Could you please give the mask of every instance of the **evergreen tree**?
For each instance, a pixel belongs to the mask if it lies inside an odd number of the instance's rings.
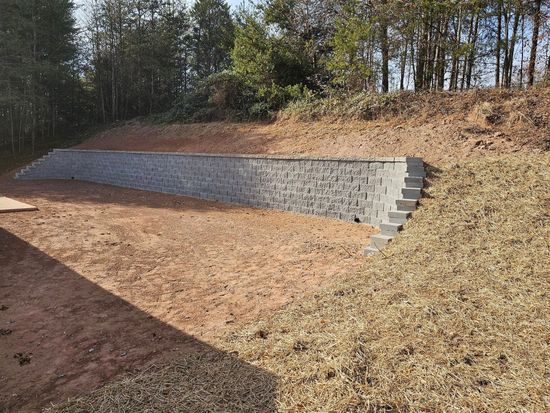
[[[1,137],[3,141],[9,141],[12,152],[23,150],[29,139],[32,152],[38,139],[44,140],[57,134],[60,127],[65,128],[78,117],[74,112],[80,108],[75,107],[76,95],[80,92],[76,68],[75,24],[73,16],[74,4],[68,0],[2,0],[0,15],[0,97],[0,126],[0,130],[8,132]]]
[[[195,76],[199,79],[204,79],[210,75],[221,71],[229,67],[231,62],[230,55],[234,42],[234,24],[230,13],[229,6],[224,0],[197,0],[194,4],[191,10],[191,16],[193,24],[192,46],[193,52],[193,56],[192,65]]]

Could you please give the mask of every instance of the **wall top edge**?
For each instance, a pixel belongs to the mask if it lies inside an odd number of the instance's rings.
[[[233,154],[197,153],[173,152],[128,151],[105,150],[93,149],[53,149],[54,152],[74,152],[97,153],[117,153],[126,154],[149,155],[166,155],[196,157],[217,157],[247,159],[264,159],[287,160],[302,160],[325,161],[341,161],[364,162],[392,162],[423,165],[422,158],[405,156],[399,157],[329,157],[307,156],[281,155],[245,154]]]

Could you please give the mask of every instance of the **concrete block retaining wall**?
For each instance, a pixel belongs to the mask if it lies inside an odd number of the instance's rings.
[[[424,174],[423,162],[420,158],[406,157],[362,158],[357,159],[278,156],[189,154],[181,153],[131,152],[97,150],[57,149],[24,169],[15,176],[19,179],[74,179],[131,188],[176,194],[224,202],[310,214],[351,221],[364,222],[376,226],[389,222],[390,212],[412,210],[406,201],[416,201],[420,196]]]

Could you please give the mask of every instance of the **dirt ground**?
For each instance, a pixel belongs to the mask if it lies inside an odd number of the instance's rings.
[[[51,402],[60,402],[68,397],[86,393],[122,373],[176,356],[178,352],[217,351],[208,344],[212,339],[241,323],[267,316],[276,309],[310,294],[343,271],[349,271],[362,265],[361,252],[374,228],[368,226],[288,213],[255,209],[187,198],[80,182],[17,182],[3,177],[0,187],[3,194],[37,206],[39,211],[0,215],[0,411],[33,411]]]
[[[550,143],[550,115],[547,109],[550,105],[550,88],[523,92],[485,91],[462,93],[433,93],[410,96],[410,101],[401,102],[401,106],[387,108],[388,115],[368,121],[363,120],[322,118],[314,121],[305,121],[282,114],[277,121],[262,123],[245,123],[215,122],[203,124],[155,124],[133,121],[97,134],[78,146],[85,149],[97,149],[180,152],[289,154],[350,157],[373,156],[419,156],[430,165],[443,166],[465,159],[473,159],[513,153],[528,153],[544,151]]]

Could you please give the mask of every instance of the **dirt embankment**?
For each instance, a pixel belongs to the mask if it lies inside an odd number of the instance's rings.
[[[287,116],[271,123],[241,123],[219,122],[204,124],[179,124],[161,125],[138,122],[130,122],[98,134],[77,147],[87,149],[221,153],[245,153],[290,154],[333,156],[420,156],[429,164],[444,165],[459,160],[519,152],[538,152],[546,150],[550,141],[550,88],[517,92],[489,90],[463,93],[434,93],[418,95],[403,95],[403,99],[387,109],[387,115],[370,121],[323,118],[314,122],[306,122]]]

